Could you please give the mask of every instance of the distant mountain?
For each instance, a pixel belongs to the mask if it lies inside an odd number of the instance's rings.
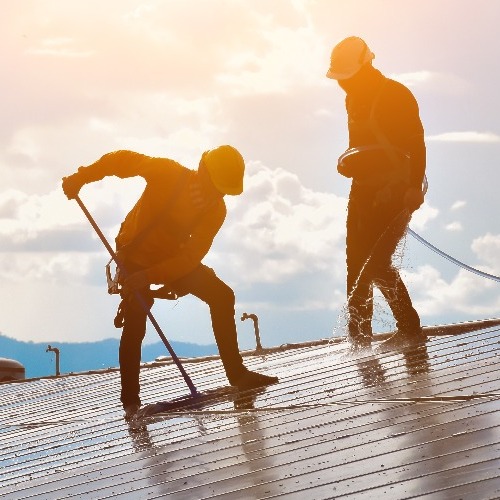
[[[26,370],[26,378],[32,378],[55,375],[55,353],[46,351],[49,344],[53,347],[57,347],[60,352],[60,370],[61,374],[73,372],[77,372],[118,367],[118,355],[119,339],[109,339],[97,342],[73,343],[55,342],[51,343],[43,342],[38,343],[19,341],[0,334],[0,357],[14,359],[23,364]],[[203,345],[172,341],[171,345],[178,357],[196,357],[217,354],[218,350],[215,344]],[[163,343],[159,343],[143,345],[142,354],[142,361],[151,361],[160,356],[168,356],[169,354]]]

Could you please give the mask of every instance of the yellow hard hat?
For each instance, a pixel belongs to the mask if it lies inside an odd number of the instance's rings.
[[[205,164],[211,180],[215,187],[222,193],[230,195],[240,195],[243,191],[243,180],[245,165],[243,157],[234,147],[227,145],[223,145],[214,149],[204,152],[202,156],[203,163]]]
[[[355,36],[351,36],[338,43],[333,49],[331,56],[331,60],[330,67],[326,75],[329,79],[342,80],[350,78],[358,72],[364,64],[371,62],[375,56],[370,50],[365,41],[360,38]]]

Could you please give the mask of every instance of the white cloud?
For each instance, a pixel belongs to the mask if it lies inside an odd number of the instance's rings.
[[[468,203],[464,200],[456,200],[458,201],[454,202],[450,208],[450,210],[455,211],[453,210],[458,210],[466,206],[467,204]]]
[[[481,237],[475,239],[472,243],[471,247],[474,252],[481,260],[485,262],[490,270],[490,272],[500,276],[500,234],[493,234],[489,233]]]
[[[446,225],[445,228],[448,231],[456,232],[464,230],[463,229],[463,227],[460,221],[455,221]]]
[[[387,75],[391,78],[402,83],[407,86],[412,87],[431,81],[435,76],[435,74],[429,71],[424,70],[420,71],[407,73],[393,74]]]
[[[436,72],[427,70],[422,70],[413,72],[393,74],[388,75],[393,79],[402,83],[407,86],[412,88],[421,87],[434,93],[441,94],[462,96],[470,90],[471,86],[470,82],[457,75],[449,73]]]
[[[276,16],[270,16],[267,12],[263,13],[254,12],[253,18],[255,22],[254,32],[259,34],[259,44],[253,44],[251,49],[247,48],[229,55],[221,72],[216,76],[216,80],[229,87],[232,94],[240,95],[287,92],[298,86],[316,87],[330,85],[324,76],[327,66],[324,41],[315,30],[304,4],[293,2],[293,9],[286,15],[294,17],[294,22],[288,26],[280,25]]]
[[[490,132],[464,131],[460,132],[449,132],[425,137],[427,141],[446,142],[478,143],[496,143],[500,142],[500,135]]]
[[[344,262],[346,200],[331,194],[315,192],[302,186],[297,176],[280,168],[272,170],[256,162],[248,167],[252,174],[248,178],[244,195],[231,204],[230,227],[225,228],[224,243],[228,250],[232,271],[236,280],[242,284],[269,283],[285,282],[295,276],[306,274],[324,273],[332,278],[342,273]]]
[[[18,284],[22,284],[28,282],[42,284],[58,283],[63,284],[76,284],[80,285],[87,280],[87,276],[91,271],[90,266],[95,264],[95,262],[88,253],[80,252],[75,253],[61,252],[58,253],[54,252],[46,253],[38,251],[33,252],[15,253],[0,253],[0,275],[4,283],[9,283],[9,287]]]
[[[411,283],[412,294],[416,308],[423,316],[437,317],[445,315],[465,316],[469,319],[496,317],[500,308],[500,283],[457,266],[457,273],[449,282],[443,278],[440,271],[429,265],[420,266],[416,271],[402,270],[406,282]],[[478,270],[500,277],[500,235],[487,234],[474,240],[471,247],[480,262],[474,263],[465,263]],[[450,265],[447,260],[446,266]]]
[[[417,231],[421,231],[425,229],[427,225],[431,220],[436,219],[439,213],[438,209],[432,206],[426,201],[417,211],[413,213],[410,224],[411,228]]]
[[[31,238],[39,232],[60,227],[69,224],[74,224],[77,219],[78,214],[76,208],[72,209],[67,200],[61,191],[53,191],[45,195],[33,195],[29,196],[17,190],[9,190],[0,194],[0,206],[8,205],[16,216],[6,219],[0,220],[0,234],[4,237],[13,237],[18,241],[22,241]]]
[[[405,282],[410,283],[413,301],[416,308],[423,317],[437,317],[449,315],[461,316],[465,315],[470,319],[478,319],[497,316],[500,305],[500,293],[498,293],[498,283],[481,277],[461,268],[452,280],[448,282],[442,277],[440,272],[431,266],[427,265],[418,268],[416,272],[402,271]]]

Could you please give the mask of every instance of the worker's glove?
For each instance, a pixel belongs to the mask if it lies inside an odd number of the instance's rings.
[[[76,173],[66,177],[63,177],[62,182],[62,187],[64,192],[68,199],[73,199],[77,197],[81,188],[85,183],[82,177],[81,173],[77,172]]]
[[[423,204],[424,200],[424,195],[421,189],[416,187],[411,187],[406,190],[403,201],[406,208],[411,212],[416,210]]]
[[[358,153],[350,153],[351,150],[347,150],[343,155],[339,157],[337,165],[337,171],[345,177],[350,178],[357,178],[361,176],[363,172],[366,168],[366,163],[363,156]]]
[[[337,171],[345,177],[353,178],[358,184],[376,187],[382,187],[393,178],[395,170],[392,164],[387,161],[387,156],[383,149],[372,149],[359,151],[355,148],[351,148],[338,158]]]
[[[122,285],[126,291],[134,291],[146,288],[149,288],[150,283],[146,269],[141,271],[135,272],[123,279]]]

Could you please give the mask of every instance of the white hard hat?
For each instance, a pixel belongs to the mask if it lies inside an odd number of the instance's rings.
[[[365,41],[358,37],[352,36],[343,40],[336,45],[332,51],[330,67],[326,75],[329,79],[342,80],[350,78],[358,72],[364,64],[371,62],[375,56],[370,50]]]

